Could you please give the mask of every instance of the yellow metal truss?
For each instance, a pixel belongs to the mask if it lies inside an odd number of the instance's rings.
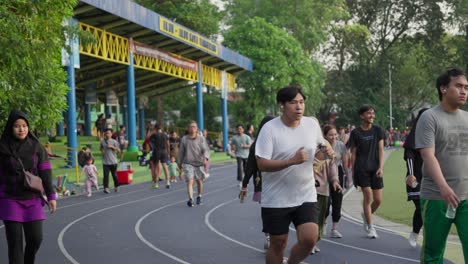
[[[79,28],[84,31],[91,33],[97,42],[84,46],[80,45],[80,53],[86,55],[104,60],[122,64],[129,65],[129,39],[83,23],[79,22]],[[134,67],[147,70],[161,73],[186,80],[198,82],[198,72],[187,69],[167,62],[162,60],[138,54],[134,54]],[[202,65],[203,84],[220,89],[222,81],[222,75],[220,70],[206,65]],[[227,73],[228,91],[235,91],[235,76],[231,74]]]

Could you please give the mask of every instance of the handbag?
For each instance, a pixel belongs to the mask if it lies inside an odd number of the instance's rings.
[[[49,202],[46,195],[45,196],[45,191],[42,183],[42,179],[41,178],[26,170],[25,169],[23,164],[20,158],[17,158],[18,161],[21,167],[22,171],[24,175],[24,187],[28,190],[38,193],[42,201],[44,201],[50,208]]]

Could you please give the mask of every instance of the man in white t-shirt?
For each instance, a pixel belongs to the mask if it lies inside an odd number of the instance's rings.
[[[316,243],[318,235],[318,211],[316,207],[317,196],[313,171],[313,164],[314,154],[318,145],[325,142],[317,119],[303,117],[305,105],[304,106],[305,97],[300,87],[296,86],[288,86],[279,90],[277,94],[277,102],[282,112],[282,115],[266,123],[258,136],[256,146],[256,153],[258,167],[262,172],[262,218],[264,232],[269,233],[271,238],[270,247],[266,253],[266,263],[282,263],[284,251],[287,245],[289,226],[291,222],[295,225],[298,242],[292,247],[288,264],[299,263],[307,257]],[[333,149],[326,149],[329,154],[333,153]]]

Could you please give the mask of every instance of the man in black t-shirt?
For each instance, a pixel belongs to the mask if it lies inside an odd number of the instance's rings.
[[[372,215],[379,207],[382,201],[383,177],[384,140],[385,136],[384,132],[380,127],[373,125],[375,114],[374,108],[369,105],[363,105],[359,110],[359,114],[362,121],[362,125],[351,131],[350,137],[348,142],[348,146],[351,152],[351,163],[353,171],[354,181],[354,185],[361,187],[364,199],[363,204],[363,211],[362,215],[364,228],[367,233],[367,237],[372,238],[377,238],[378,236],[372,222]]]
[[[170,182],[167,164],[168,159],[169,141],[167,135],[163,133],[161,128],[159,125],[155,125],[155,133],[150,136],[149,143],[151,147],[152,153],[150,162],[151,166],[151,172],[153,180],[152,187],[155,188],[159,188],[158,182],[161,174],[160,165],[161,164],[164,170],[166,182],[166,188],[169,189],[170,187]]]

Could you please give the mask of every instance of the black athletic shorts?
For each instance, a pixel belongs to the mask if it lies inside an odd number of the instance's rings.
[[[165,150],[161,150],[159,151],[153,151],[152,155],[150,160],[154,162],[160,161],[162,163],[166,163],[168,159],[167,151]]]
[[[262,207],[261,211],[263,226],[263,232],[268,233],[272,235],[283,235],[289,233],[289,226],[292,221],[295,227],[305,223],[318,223],[318,218],[319,214],[316,202],[306,202],[299,206],[284,208],[266,208]]]
[[[354,173],[354,178],[356,181],[356,185],[362,188],[363,187],[369,187],[373,190],[383,189],[384,185],[383,184],[383,178],[381,177],[377,177],[376,172],[378,171],[366,171],[359,168],[355,168]]]

